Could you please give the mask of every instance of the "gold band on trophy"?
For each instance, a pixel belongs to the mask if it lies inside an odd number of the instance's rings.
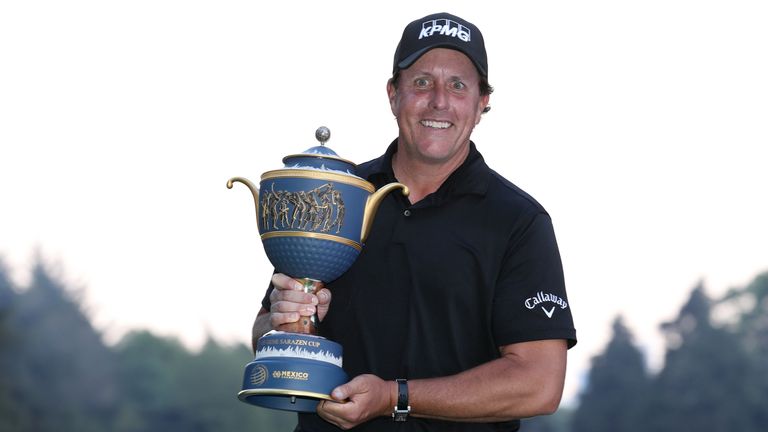
[[[370,193],[375,192],[375,187],[370,183],[358,177],[349,174],[337,173],[326,171],[320,171],[305,169],[279,169],[265,172],[261,177],[261,181],[278,178],[304,178],[327,181],[332,181],[351,185],[365,190]]]
[[[362,251],[362,246],[358,243],[342,237],[327,234],[310,232],[296,231],[271,231],[273,232],[268,232],[261,235],[262,240],[279,237],[306,237],[319,239],[332,241],[344,244],[352,247],[359,251]]]

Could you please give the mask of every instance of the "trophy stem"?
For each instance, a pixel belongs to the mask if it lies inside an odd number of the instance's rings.
[[[319,319],[316,312],[311,316],[301,316],[298,322],[288,323],[279,326],[276,330],[287,332],[306,334],[317,335],[318,331],[317,328],[319,323]],[[309,278],[296,278],[296,280],[302,284],[303,292],[313,294],[315,294],[325,286],[322,281]]]

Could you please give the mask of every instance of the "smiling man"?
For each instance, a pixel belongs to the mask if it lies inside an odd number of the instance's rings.
[[[333,401],[321,401],[315,414],[300,413],[297,431],[327,431],[352,428],[363,431],[514,431],[520,427],[519,419],[556,411],[564,385],[567,351],[577,340],[565,289],[561,261],[549,214],[533,198],[488,167],[470,137],[489,105],[488,63],[482,35],[475,25],[453,15],[441,13],[415,20],[406,27],[395,54],[392,77],[387,84],[387,95],[400,132],[383,156],[359,166],[357,174],[379,187],[397,180],[410,188],[410,195],[390,194],[382,201],[368,239],[357,261],[345,274],[314,295],[302,292],[301,284],[284,275],[275,274],[253,328],[254,342],[267,331],[316,312],[321,320],[320,334],[344,346],[344,368],[352,379],[332,392]]]
[[[470,136],[475,126],[479,123],[484,110],[488,106],[489,94],[480,94],[480,75],[468,57],[459,51],[448,48],[435,48],[421,55],[412,65],[400,71],[396,80],[390,80],[387,87],[391,108],[399,125],[398,151],[394,154],[392,163],[395,175],[402,183],[415,186],[411,189],[411,201],[415,202],[438,189],[445,179],[465,161],[470,149]]]

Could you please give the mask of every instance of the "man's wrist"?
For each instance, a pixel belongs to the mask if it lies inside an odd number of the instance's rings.
[[[389,402],[386,407],[385,416],[391,416],[393,411],[393,407],[396,406],[397,402],[398,389],[397,384],[394,380],[390,381],[387,381],[387,387],[389,391]]]

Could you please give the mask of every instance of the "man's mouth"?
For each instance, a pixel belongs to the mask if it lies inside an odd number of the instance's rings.
[[[446,121],[426,120],[421,120],[420,123],[423,126],[431,128],[440,129],[446,129],[452,126],[452,123]]]

